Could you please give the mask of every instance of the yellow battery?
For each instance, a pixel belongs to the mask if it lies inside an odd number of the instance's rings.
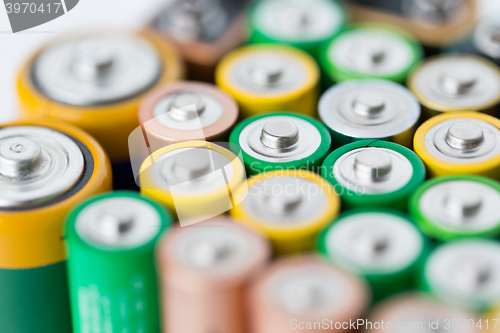
[[[71,35],[55,40],[44,47],[26,62],[18,75],[17,86],[21,116],[26,117],[43,117],[61,120],[81,128],[96,138],[106,151],[113,162],[128,160],[128,137],[133,130],[139,126],[137,115],[139,105],[145,95],[155,87],[171,81],[181,79],[184,71],[181,60],[173,47],[152,31],[143,30],[137,33],[113,32],[97,32]]]
[[[139,176],[141,189],[141,193],[159,201],[176,214],[181,225],[197,222],[223,213],[229,210],[236,203],[232,193],[245,179],[245,169],[240,159],[228,149],[215,144],[203,141],[188,141],[172,144],[155,151],[145,160],[141,167]]]
[[[223,58],[216,68],[215,77],[216,84],[235,98],[239,105],[241,114],[246,117],[267,112],[284,110],[297,112],[312,116],[316,114],[319,89],[319,69],[314,59],[303,51],[289,46],[274,44],[266,44],[264,45],[255,45],[242,47],[230,53]]]
[[[483,175],[500,181],[500,120],[486,114],[475,112],[458,112],[442,114],[431,118],[425,122],[417,129],[414,139],[414,150],[424,162],[431,177],[464,174]]]
[[[231,210],[230,214],[240,223],[256,229],[267,235],[271,240],[276,255],[282,255],[314,250],[318,233],[328,225],[338,214],[340,207],[340,200],[332,185],[319,175],[305,170],[298,169],[296,170],[280,170],[265,172],[249,178],[248,183],[241,185],[235,194],[235,199],[241,203]]]
[[[24,120],[0,125],[0,172],[2,176],[0,194],[0,269],[19,269],[45,266],[66,260],[63,242],[63,222],[70,209],[89,196],[112,189],[110,164],[105,152],[93,138],[79,129],[56,121],[40,120]],[[15,157],[10,153],[15,151]]]

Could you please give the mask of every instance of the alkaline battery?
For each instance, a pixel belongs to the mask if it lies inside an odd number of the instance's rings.
[[[453,306],[476,311],[484,311],[499,303],[500,299],[500,243],[495,240],[480,238],[478,239],[465,239],[452,241],[439,246],[430,254],[425,264],[423,273],[424,279],[424,288],[440,300]]]
[[[214,69],[219,60],[228,52],[242,44],[244,40],[244,19],[243,12],[246,7],[247,0],[177,0],[169,1],[167,6],[151,22],[150,27],[159,33],[169,42],[174,45],[187,64],[188,75],[190,79],[213,82]]]
[[[339,82],[351,79],[362,79],[366,78],[379,79],[385,79],[397,82],[404,83],[408,74],[423,57],[423,52],[419,43],[404,32],[392,28],[380,26],[361,25],[344,32],[337,36],[323,48],[319,55],[321,67],[326,76],[334,82]]]
[[[141,193],[157,200],[174,212],[180,220],[202,216],[216,216],[230,209],[234,204],[233,192],[245,179],[244,165],[238,157],[229,150],[215,144],[202,141],[188,141],[170,145],[156,151],[145,160],[141,167],[139,176],[141,189]]]
[[[223,141],[227,140],[229,129],[233,127],[238,117],[238,106],[232,97],[212,84],[197,82],[174,82],[173,83],[160,87],[145,97],[139,109],[139,121],[148,142],[149,154],[165,146],[182,141],[196,140]]]
[[[415,126],[420,117],[420,105],[414,95],[404,87],[394,82],[383,80],[353,80],[336,85],[327,90],[320,98],[318,108],[320,119],[332,130],[333,142],[337,147],[355,140],[372,138],[377,139],[386,139],[411,148]]]
[[[298,329],[304,329],[313,333],[342,330],[350,331],[350,322],[355,322],[362,316],[370,301],[370,293],[366,282],[340,270],[314,255],[286,257],[279,260],[262,273],[254,282],[249,291],[249,317],[252,333],[271,332],[277,333],[288,332]]]
[[[394,143],[380,140],[360,140],[341,147],[332,152],[324,161],[320,172],[334,187],[346,208],[367,207],[385,207],[406,210],[409,197],[413,192],[425,179],[426,174],[424,164],[416,154],[409,149]]]
[[[158,235],[172,223],[172,217],[157,203],[145,198],[134,192],[118,191],[94,197],[80,204],[69,216],[66,223],[69,285],[74,333],[99,332],[160,332],[157,280],[154,261],[154,249]]]
[[[217,66],[215,74],[215,81],[220,88],[226,91],[235,98],[239,105],[242,116],[246,117],[271,111],[284,110],[297,112],[312,116],[316,113],[317,102],[319,91],[319,70],[315,60],[305,52],[290,46],[273,44],[253,45],[240,48],[226,55]]]
[[[314,0],[306,2],[298,0],[261,0],[254,3],[247,16],[248,26],[249,43],[255,44],[268,43],[275,43],[288,44],[301,49],[309,53],[313,56],[317,56],[318,50],[323,43],[330,40],[343,30],[346,23],[346,13],[343,7],[338,1],[322,0]]]
[[[366,278],[371,285],[373,297],[375,301],[401,291],[415,287],[416,283],[415,277],[421,269],[426,246],[423,236],[408,216],[399,212],[387,210],[370,210],[362,209],[346,212],[339,216],[334,223],[323,232],[319,238],[318,247],[334,264],[353,274]]]
[[[80,127],[99,141],[114,163],[121,162],[129,162],[128,137],[133,130],[138,127],[137,112],[140,103],[145,95],[152,87],[181,78],[183,73],[180,59],[172,47],[153,32],[143,30],[141,33],[101,32],[71,35],[54,41],[35,54],[23,67],[19,75],[17,85],[21,108],[21,114],[26,117],[44,117],[58,119]]]
[[[269,237],[274,247],[275,254],[280,255],[314,250],[318,233],[332,221],[338,213],[340,206],[340,201],[333,187],[325,180],[316,174],[305,170],[277,170],[262,173],[252,177],[235,192],[236,201],[242,202],[230,211],[231,215],[241,223],[261,231]]]
[[[25,333],[40,332],[63,333],[71,332],[71,321],[66,276],[66,265],[62,231],[64,219],[69,210],[80,201],[97,193],[111,190],[111,173],[109,161],[103,150],[95,140],[81,130],[65,124],[45,120],[29,121],[24,120],[0,125],[0,315],[1,331]]]
[[[461,111],[479,111],[493,115],[498,114],[497,106],[500,100],[500,69],[494,64],[482,58],[471,55],[459,55],[447,54],[433,57],[427,60],[410,74],[407,84],[409,89],[414,93],[422,106],[422,113],[424,120],[441,113]]]
[[[248,174],[252,175],[271,170],[285,170],[306,169],[312,171],[319,169],[323,160],[330,151],[331,141],[331,136],[326,127],[314,118],[290,112],[274,112],[263,115],[253,116],[239,123],[232,132],[230,138],[231,147],[240,151]]]
[[[500,120],[485,114],[474,112],[459,112],[443,114],[433,117],[425,122],[417,129],[414,139],[414,150],[424,162],[431,177],[464,174],[469,174],[486,176],[498,180],[500,179],[500,124]]]
[[[446,331],[458,333],[477,333],[481,332],[480,325],[476,326],[481,321],[476,313],[458,309],[452,306],[448,306],[436,300],[431,296],[424,293],[414,292],[406,292],[394,296],[376,305],[368,319],[363,325],[367,333],[372,333],[379,332],[383,333],[392,332],[398,333],[419,332]]]
[[[240,226],[229,218],[220,216],[197,225],[183,228],[177,228],[170,232],[161,240],[157,252],[157,264],[159,268],[163,314],[163,332],[176,333],[201,333],[208,332],[231,333],[241,333],[248,332],[248,327],[245,299],[245,295],[249,282],[266,264],[270,256],[270,247],[266,239],[251,229]]]
[[[459,175],[436,178],[428,181],[418,188],[413,195],[410,202],[410,211],[416,220],[421,230],[431,237],[441,240],[447,240],[460,237],[481,236],[497,236],[500,232],[500,194],[500,183],[485,177],[469,175]]]

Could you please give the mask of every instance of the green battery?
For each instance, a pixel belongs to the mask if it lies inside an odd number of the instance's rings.
[[[418,188],[411,198],[409,208],[411,213],[417,221],[421,230],[429,236],[444,241],[460,237],[483,236],[497,236],[500,232],[500,186],[499,182],[482,176],[468,175],[460,175],[435,178],[426,182]]]
[[[280,111],[248,118],[237,125],[230,135],[230,143],[233,150],[237,155],[241,153],[248,176],[271,170],[302,170],[317,171],[324,159],[330,151],[331,143],[331,136],[327,128],[317,120],[308,116],[290,112]]]
[[[330,0],[312,0],[308,1],[298,0],[260,0],[253,4],[251,8],[248,12],[247,20],[248,42],[252,44],[273,43],[277,43],[288,44],[301,49],[309,53],[316,57],[321,44],[330,40],[337,35],[343,30],[346,23],[346,12],[344,8],[338,1]]]
[[[403,210],[407,208],[409,198],[413,191],[420,186],[425,179],[425,168],[423,163],[417,155],[409,149],[397,144],[381,140],[361,140],[343,146],[335,150],[325,159],[321,168],[321,173],[323,177],[330,181],[341,198],[344,208],[369,207],[383,207]]]
[[[368,78],[389,80],[404,84],[408,74],[423,57],[423,50],[418,41],[404,32],[391,27],[372,25],[359,25],[340,34],[320,50],[319,59],[324,74],[334,83],[352,79],[361,79]]]
[[[133,192],[117,191],[94,197],[78,206],[68,217],[66,227],[67,238],[69,287],[74,333],[99,332],[160,332],[160,327],[157,282],[154,260],[154,249],[157,238],[172,222],[172,218],[160,205]]]
[[[342,214],[325,230],[321,233],[318,243],[318,249],[328,257],[336,265],[354,274],[366,278],[372,287],[373,295],[375,301],[400,291],[412,288],[419,282],[415,278],[421,270],[427,247],[426,241],[409,216],[397,211],[373,209],[357,209]]]

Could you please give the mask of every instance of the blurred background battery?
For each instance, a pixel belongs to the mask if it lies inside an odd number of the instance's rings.
[[[331,135],[325,126],[314,118],[290,112],[272,112],[264,115],[254,116],[240,122],[231,133],[230,140],[231,146],[241,152],[242,158],[248,174],[252,175],[271,170],[306,169],[312,171],[317,171],[326,155],[330,152],[331,142]]]
[[[415,94],[422,106],[422,118],[425,120],[435,115],[442,113],[461,111],[479,111],[493,115],[498,115],[498,104],[500,100],[500,70],[495,64],[477,56],[446,54],[433,57],[427,60],[410,74],[407,84],[409,89]]]
[[[460,237],[481,236],[497,236],[500,232],[500,186],[498,182],[482,176],[459,175],[455,176],[440,177],[427,181],[415,191],[410,202],[410,210],[421,230],[431,237],[441,240],[447,240]]]
[[[99,332],[160,332],[160,327],[157,284],[154,263],[154,249],[158,235],[171,224],[171,216],[160,205],[133,192],[117,191],[94,197],[80,204],[69,216],[66,223],[69,285],[74,333]]]
[[[249,316],[251,333],[271,332],[276,333],[292,332],[300,327],[314,333],[326,331],[349,331],[349,328],[335,329],[335,324],[354,321],[362,317],[370,301],[370,293],[366,282],[340,270],[314,255],[302,255],[283,258],[274,263],[257,278],[249,290]],[[327,326],[313,327],[313,322],[319,322]],[[308,322],[311,327],[306,327]]]
[[[331,39],[344,29],[347,19],[347,15],[343,7],[340,2],[333,0],[314,0],[305,2],[300,0],[261,0],[254,3],[250,9],[247,16],[248,24],[248,42],[252,44],[269,43],[277,43],[288,44],[301,49],[316,57],[321,44]]]
[[[248,1],[244,0],[175,0],[168,1],[168,5],[153,19],[150,26],[176,47],[182,58],[186,61],[189,79],[202,81],[213,82],[214,70],[217,63],[224,55],[244,42],[244,10]]]
[[[351,79],[362,79],[366,78],[377,79],[386,79],[400,83],[404,83],[408,74],[412,69],[423,57],[423,52],[419,43],[412,37],[404,32],[392,27],[375,25],[359,25],[341,33],[325,46],[320,53],[319,60],[324,74],[333,82],[340,82]]]
[[[157,200],[174,212],[182,224],[184,220],[190,219],[194,224],[196,216],[201,218],[217,216],[232,208],[236,203],[232,192],[246,179],[244,166],[240,159],[228,149],[206,141],[188,141],[170,145],[156,151],[147,158],[141,167],[140,176],[141,193]]]
[[[65,124],[49,121],[23,121],[0,125],[0,316],[1,330],[7,332],[25,333],[38,332],[64,333],[71,332],[71,323],[66,274],[66,258],[63,241],[63,222],[69,210],[80,201],[97,193],[111,190],[111,172],[109,162],[104,152],[95,140],[81,130]]]
[[[252,45],[243,47],[231,52],[223,58],[216,68],[215,79],[218,86],[235,98],[240,107],[240,112],[243,117],[274,111],[282,110],[293,111],[312,116],[316,115],[316,110],[319,91],[319,69],[315,60],[305,52],[289,46],[274,44]]]
[[[407,206],[409,196],[425,179],[425,167],[419,157],[412,151],[395,143],[379,140],[361,140],[340,147],[333,152],[324,160],[321,170],[322,176],[332,183],[336,191],[340,195],[344,208],[369,207],[384,207],[405,210]]]
[[[390,295],[416,286],[416,278],[423,262],[425,250],[425,242],[423,236],[407,215],[398,212],[387,210],[353,210],[339,216],[321,235],[317,246],[336,266],[340,267],[353,274],[366,278],[371,285],[374,302]]]
[[[425,264],[423,273],[424,279],[424,287],[436,297],[449,305],[479,312],[491,309],[491,307],[498,304],[500,300],[500,244],[497,240],[479,239],[464,239],[445,243],[434,250],[429,256]]]
[[[414,139],[414,150],[424,162],[431,177],[462,174],[481,175],[500,180],[500,123],[499,119],[485,114],[474,112],[459,112],[443,114],[433,117],[425,122],[417,129]]]
[[[248,284],[267,263],[271,252],[267,239],[250,229],[237,224],[230,218],[220,216],[193,226],[175,229],[164,237],[159,244],[157,252],[157,263],[160,275],[163,318],[163,332],[176,333],[203,333],[208,332],[231,333],[248,333],[247,308],[245,303]]]
[[[383,332],[395,332],[399,333],[418,332],[447,331],[457,333],[478,333],[483,331],[475,326],[480,319],[476,313],[458,309],[452,306],[443,304],[430,295],[423,293],[410,291],[396,295],[376,305],[373,310],[367,321],[373,324],[365,323],[366,333]],[[375,328],[377,323],[384,322],[384,328]]]
[[[420,117],[420,105],[412,93],[404,87],[394,82],[383,80],[353,80],[335,85],[326,91],[319,100],[318,109],[320,118],[330,129],[332,133],[334,146],[337,147],[355,140],[372,138],[377,139],[387,139],[411,149],[415,127]]]
[[[139,109],[139,121],[148,142],[148,146],[150,151],[148,155],[161,148],[177,142],[192,140],[223,141],[228,140],[228,132],[234,125],[238,117],[238,106],[232,97],[214,85],[199,82],[181,81],[160,87],[146,96]]]
[[[256,229],[267,235],[273,244],[275,255],[281,255],[314,250],[318,233],[336,217],[340,208],[340,201],[332,186],[325,180],[316,174],[308,171],[300,170],[279,170],[265,172],[250,178],[247,184],[242,185],[235,194],[236,200],[241,203],[231,210],[231,214],[238,222]]]
[[[34,118],[44,117],[61,120],[81,128],[96,138],[106,151],[114,165],[115,186],[121,187],[128,178],[132,180],[129,156],[128,136],[138,126],[137,113],[141,100],[153,86],[182,78],[183,68],[180,59],[172,46],[164,42],[161,37],[152,32],[145,30],[140,33],[130,33],[114,31],[105,32],[101,31],[71,34],[54,40],[31,57],[20,71],[17,84],[21,115],[25,117]]]

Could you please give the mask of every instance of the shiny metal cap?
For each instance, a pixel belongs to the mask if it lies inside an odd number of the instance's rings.
[[[414,19],[426,21],[430,23],[434,23],[441,24],[454,19],[457,17],[461,17],[462,12],[468,9],[464,0],[405,0],[401,2],[403,12]]]
[[[378,147],[365,147],[352,150],[346,153],[336,160],[333,166],[333,175],[340,185],[349,190],[361,194],[380,194],[392,192],[405,186],[410,180],[413,174],[413,167],[410,161],[403,155],[390,149]]]
[[[406,39],[388,30],[373,28],[357,28],[343,33],[336,37],[329,46],[327,51],[327,55],[331,62],[340,68],[354,72],[368,75],[387,76],[398,74],[409,69],[414,61],[414,53],[412,47]]]
[[[97,248],[118,249],[126,249],[140,246],[150,241],[158,235],[162,223],[160,215],[154,207],[144,201],[129,197],[112,197],[102,199],[94,202],[85,207],[79,214],[76,219],[76,230],[78,234],[84,241]]]
[[[475,31],[473,39],[476,49],[481,53],[494,59],[500,59],[500,23],[495,16],[488,19],[483,19],[479,21]]]
[[[63,194],[80,181],[85,162],[83,155],[79,147],[71,138],[57,131],[43,127],[29,126],[17,126],[0,128],[0,208],[21,207],[27,207],[47,201]]]
[[[482,120],[471,118],[453,118],[441,122],[429,129],[424,138],[425,146],[432,155],[442,160],[453,163],[459,163],[463,164],[481,162],[492,158],[500,154],[500,129]]]
[[[451,180],[436,184],[425,191],[422,195],[419,202],[419,208],[424,217],[432,223],[446,230],[464,232],[478,232],[487,231],[494,228],[500,224],[500,192],[484,183],[470,180]]]
[[[425,277],[432,291],[443,301],[458,306],[475,309],[497,303],[500,298],[500,246],[498,242],[486,239],[475,239],[471,240],[464,240],[447,243],[437,248],[430,256],[425,266]]]
[[[399,271],[413,264],[420,255],[423,249],[423,239],[417,228],[405,218],[387,213],[377,212],[363,212],[346,216],[336,221],[334,225],[330,228],[325,239],[328,254],[337,264],[354,273],[363,274],[370,272],[377,272],[390,273]]]
[[[411,92],[402,86],[391,81],[381,80],[355,80],[338,84],[327,90],[320,99],[318,107],[320,117],[323,122],[334,131],[349,137],[362,138],[383,138],[402,133],[415,125],[420,116],[420,104]]]
[[[272,39],[291,42],[316,41],[325,40],[336,34],[342,27],[345,21],[343,9],[336,2],[325,0],[312,0],[308,1],[294,0],[269,0],[264,1],[260,1],[252,14],[252,19],[256,29]]]
[[[63,103],[82,106],[107,104],[131,98],[143,92],[156,82],[162,71],[160,58],[155,48],[148,42],[135,35],[113,32],[101,32],[73,38],[52,45],[46,49],[35,59],[32,69],[32,76],[34,83],[39,90],[50,98]]]
[[[260,160],[268,162],[286,162],[298,160],[308,157],[318,149],[321,143],[321,135],[318,129],[313,125],[307,121],[297,117],[277,115],[258,119],[247,125],[241,132],[239,138],[239,144],[242,150],[251,156]]]

